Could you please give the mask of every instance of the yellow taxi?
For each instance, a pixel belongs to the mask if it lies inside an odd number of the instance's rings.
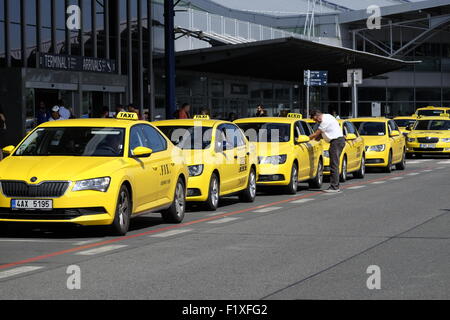
[[[321,143],[317,141],[310,141],[309,136],[313,133],[311,128],[307,122],[302,119],[301,115],[290,114],[285,118],[256,118],[240,119],[234,122],[244,131],[250,142],[255,145],[258,158],[259,186],[280,186],[285,188],[287,193],[296,195],[299,182],[308,181],[311,188],[321,188],[323,181],[324,160],[323,157],[323,148]]]
[[[427,117],[425,118],[418,119],[407,138],[407,155],[409,159],[413,154],[419,157],[424,154],[445,154],[450,155],[450,120],[442,117]]]
[[[392,120],[394,120],[398,126],[401,133],[406,137],[410,131],[410,129],[415,123],[417,119],[417,117],[409,116],[398,116],[400,117],[396,117]]]
[[[346,143],[340,159],[340,182],[346,182],[348,178],[348,174],[352,173],[354,178],[363,179],[365,176],[365,145],[364,140],[360,135],[358,131],[353,124],[353,123],[347,120],[337,119],[345,135]],[[330,153],[329,155],[330,144],[323,140],[322,141],[324,152],[324,175],[327,176],[331,175],[330,168]],[[307,122],[312,126],[313,130],[317,130],[320,125],[313,120],[308,118]]]
[[[188,172],[181,153],[159,130],[147,122],[138,121],[135,113],[120,113],[116,119],[82,119],[48,122],[36,128],[16,147],[6,147],[3,152],[10,155],[0,162],[0,225],[8,226],[4,223],[67,223],[86,226],[109,226],[114,235],[125,235],[129,229],[130,219],[151,212],[161,212],[164,221],[171,223],[181,223],[185,215],[185,203]]]
[[[212,120],[207,116],[197,116],[193,119],[159,121],[154,123],[170,140],[182,150],[189,170],[189,176],[187,201],[201,203],[209,210],[214,211],[219,207],[219,201],[221,197],[235,195],[239,195],[240,200],[244,202],[254,202],[256,197],[256,190],[257,170],[256,163],[257,159],[242,131],[235,124],[226,121]]]
[[[450,108],[444,107],[426,106],[428,107],[418,108],[413,116],[417,118],[422,117],[437,117],[441,116],[449,118],[450,116]]]
[[[384,169],[384,171],[390,173],[392,170],[393,165],[395,165],[397,170],[404,170],[406,167],[406,146],[405,137],[400,133],[399,128],[394,120],[385,118],[373,118],[358,118],[350,120],[355,126],[359,133],[364,139],[365,143],[366,167],[380,167]]]

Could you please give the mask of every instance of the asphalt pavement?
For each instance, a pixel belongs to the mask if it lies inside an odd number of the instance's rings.
[[[101,228],[56,228],[21,226],[15,227],[5,236],[0,237],[0,299],[97,299],[206,300],[213,299],[228,300],[359,299],[450,299],[450,159],[409,159],[406,171],[394,171],[390,174],[371,170],[363,180],[351,179],[343,185],[343,193],[330,195],[314,190],[308,190],[303,183],[297,196],[288,196],[271,189],[260,193],[254,204],[241,204],[234,198],[224,199],[218,212],[212,213],[190,208],[184,223],[180,225],[165,225],[158,214],[134,219],[128,237],[117,238],[105,236]],[[81,289],[72,291],[68,287],[70,265],[79,268]],[[375,267],[379,271],[367,273]]]

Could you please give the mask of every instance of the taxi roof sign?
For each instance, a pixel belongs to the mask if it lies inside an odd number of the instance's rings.
[[[292,118],[303,119],[303,115],[302,114],[294,113],[289,113],[287,117],[290,118]]]
[[[137,113],[127,112],[119,112],[116,118],[122,120],[131,120],[135,121],[139,120],[139,118]]]
[[[195,117],[194,115],[194,120],[210,120],[210,116],[208,115],[196,115]]]

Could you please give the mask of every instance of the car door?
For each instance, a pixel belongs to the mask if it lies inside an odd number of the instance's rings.
[[[161,181],[160,173],[158,170],[156,162],[154,161],[155,157],[153,156],[146,158],[133,158],[133,150],[138,147],[146,147],[145,138],[141,125],[135,125],[130,129],[129,144],[129,175],[132,182],[133,190],[134,208],[139,212],[147,210],[151,207],[149,204],[157,202],[159,198],[158,192],[160,191],[158,187]]]
[[[234,133],[234,129],[230,129],[226,124],[222,124],[217,128],[216,133],[215,145],[216,163],[217,167],[219,171],[221,184],[221,193],[228,193],[237,187],[236,177],[236,173],[238,170],[238,160],[236,157],[236,150],[233,137]]]
[[[390,137],[390,140],[392,144],[393,156],[393,162],[395,163],[401,160],[403,148],[401,141],[403,138],[402,134],[398,136],[394,137]],[[388,121],[389,134],[390,136],[393,131],[399,131],[397,124],[392,120]]]
[[[141,126],[144,136],[144,146],[153,150],[153,153],[151,157],[153,162],[153,169],[157,171],[160,179],[159,183],[157,186],[159,190],[158,197],[163,200],[170,201],[173,197],[173,191],[175,190],[176,178],[174,175],[173,171],[175,163],[170,150],[168,150],[168,142],[156,129],[149,125],[143,125]]]
[[[250,150],[249,145],[245,137],[240,128],[235,125],[232,125],[234,128],[236,136],[237,151],[238,163],[239,167],[238,168],[238,172],[239,180],[237,186],[239,188],[245,188],[247,184],[248,180],[249,173],[251,169],[250,166]]]
[[[348,171],[352,171],[356,166],[357,155],[356,154],[356,140],[347,140],[348,133],[349,134],[355,134],[355,130],[352,130],[351,124],[347,121],[343,123],[343,132],[346,139],[346,145],[344,151],[347,155],[348,167]]]
[[[301,122],[297,121],[293,126],[294,148],[294,153],[296,156],[299,166],[298,170],[299,172],[299,180],[302,181],[306,180],[310,178],[310,173],[312,168],[311,165],[312,161],[311,159],[312,149],[312,145],[309,143],[303,143],[299,144],[295,141],[301,136],[306,135],[304,128]]]
[[[309,164],[310,168],[309,173],[309,178],[313,178],[315,177],[318,166],[319,159],[322,154],[323,151],[322,146],[322,141],[319,141],[313,140],[306,144],[308,148],[308,152]],[[303,127],[304,135],[309,136],[311,136],[314,132],[310,125],[306,122],[304,121],[300,121],[300,125]]]

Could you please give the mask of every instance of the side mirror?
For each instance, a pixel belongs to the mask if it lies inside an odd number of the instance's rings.
[[[151,156],[153,152],[153,150],[149,148],[143,147],[138,147],[133,150],[133,157],[136,158],[147,158]]]
[[[408,125],[405,129],[405,130],[410,131],[412,130],[413,126],[414,125]]]
[[[390,135],[391,137],[395,137],[400,136],[400,132],[396,130],[392,131]]]
[[[347,134],[346,139],[346,140],[350,141],[358,139],[356,138],[358,137],[354,134],[351,133]]]
[[[297,138],[296,137],[295,142],[298,144],[308,143],[310,142],[310,138],[307,136],[301,136]]]
[[[2,149],[2,150],[4,154],[8,155],[12,154],[15,148],[15,146],[8,146]]]

